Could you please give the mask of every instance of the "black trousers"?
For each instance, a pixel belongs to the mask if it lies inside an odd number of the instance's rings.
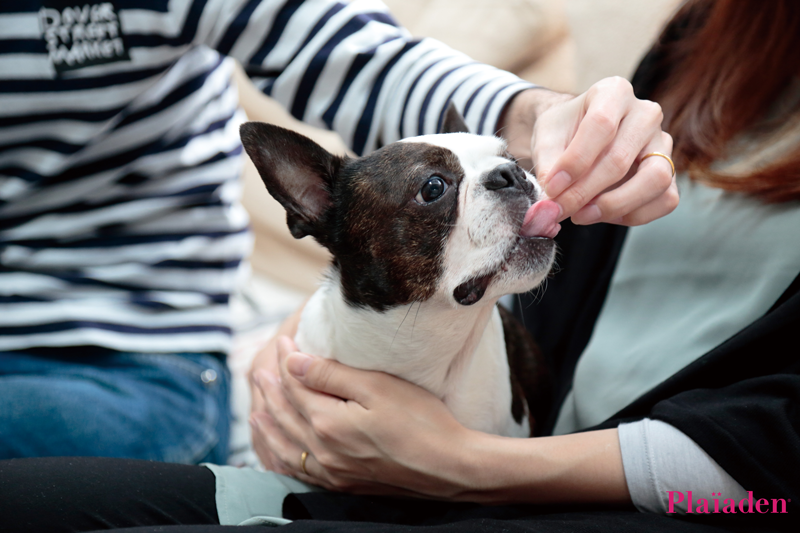
[[[32,458],[0,461],[0,532],[83,532],[120,529],[133,533],[166,532],[174,533],[263,530],[259,527],[245,528],[219,525],[215,501],[215,476],[205,467],[123,459],[79,458]]]
[[[226,532],[253,533],[266,531],[262,526],[219,526],[215,498],[215,476],[206,467],[123,459],[97,458],[32,458],[0,461],[0,532],[85,532],[114,530],[130,533],[213,533]],[[288,533],[346,532],[393,533],[416,531],[423,533],[577,533],[621,532],[696,533],[797,531],[793,516],[714,517],[684,519],[636,512],[632,508],[618,509],[582,507],[526,506],[486,507],[473,504],[356,496],[326,492],[289,495],[283,503],[284,515],[296,521],[281,528]],[[785,518],[776,522],[769,518]]]

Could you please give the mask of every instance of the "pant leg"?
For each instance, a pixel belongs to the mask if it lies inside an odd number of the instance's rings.
[[[228,372],[221,361],[207,354],[117,354],[72,358],[50,358],[18,353],[0,353],[0,458],[59,456],[94,456],[135,458],[182,463],[216,462],[224,464],[227,457],[230,421]]]
[[[214,474],[205,467],[113,458],[55,458],[12,459],[0,462],[0,531],[27,532],[91,531],[95,530],[134,527],[180,525],[219,525],[216,511]]]

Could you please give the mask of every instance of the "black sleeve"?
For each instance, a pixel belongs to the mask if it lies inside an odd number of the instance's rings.
[[[797,343],[800,326],[800,274],[767,314],[752,324],[640,397],[608,420],[592,429],[616,427],[619,423],[649,417],[669,423],[690,437],[748,491],[753,491],[755,498],[786,499],[789,514],[800,514],[800,348]]]
[[[655,404],[650,417],[669,423],[683,432],[700,446],[748,491],[753,491],[755,498],[783,499],[788,502],[788,511],[793,514],[800,513],[800,367],[800,363],[795,362],[793,372],[764,376],[743,381],[718,389],[694,389]],[[755,356],[750,363],[757,366],[759,360]]]

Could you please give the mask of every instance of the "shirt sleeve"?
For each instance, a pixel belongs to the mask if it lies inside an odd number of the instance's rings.
[[[240,61],[257,87],[287,108],[293,116],[311,125],[335,130],[357,154],[363,154],[401,138],[438,132],[448,103],[452,100],[464,116],[471,131],[480,134],[495,134],[498,120],[507,102],[519,92],[533,86],[510,73],[479,63],[433,39],[415,39],[392,18],[384,4],[374,0],[355,0],[347,3],[330,0],[283,1],[277,0],[211,1],[220,6],[214,17],[203,15],[209,28],[201,33],[204,43]]]
[[[707,500],[731,498],[738,502],[748,496],[744,488],[690,438],[674,427],[664,422],[647,418],[639,421],[620,425],[618,429],[625,475],[632,501],[639,511],[663,514],[674,512],[686,514],[688,506],[688,492],[692,491],[695,501],[701,497]],[[670,493],[672,493],[673,507],[670,511]]]
[[[683,392],[656,404],[649,414],[651,418],[660,420],[678,429],[711,455],[716,462],[756,498],[784,500],[790,512],[796,512],[800,501],[800,427],[800,362],[795,346],[783,344],[784,357],[773,356],[772,360],[786,358],[794,361],[782,373],[756,377],[718,388],[700,388]],[[752,365],[770,365],[770,357],[752,358],[748,371],[753,372]],[[777,348],[764,341],[765,348]]]

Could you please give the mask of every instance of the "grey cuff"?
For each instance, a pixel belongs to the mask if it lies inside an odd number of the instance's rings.
[[[714,499],[717,499],[721,509],[724,499],[731,498],[737,502],[748,496],[744,488],[725,471],[701,448],[690,438],[670,424],[658,420],[644,419],[637,422],[619,425],[618,431],[625,475],[632,501],[639,511],[661,514],[675,513],[686,514],[690,498],[696,508],[701,498],[706,500],[709,509],[713,509]]]

